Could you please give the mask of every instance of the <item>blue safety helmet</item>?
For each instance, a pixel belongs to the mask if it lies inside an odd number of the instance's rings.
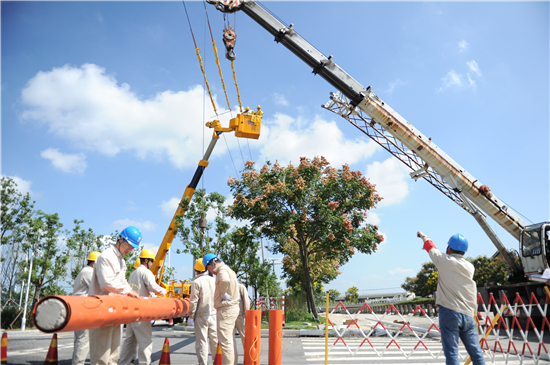
[[[217,256],[216,255],[212,253],[207,253],[203,258],[202,262],[205,268],[206,268],[208,263],[213,259],[217,258]]]
[[[133,226],[130,226],[126,228],[118,235],[127,241],[134,249],[138,249],[140,243],[142,239],[142,235],[140,231],[140,230]]]
[[[461,234],[456,234],[451,237],[450,238],[448,242],[448,246],[452,249],[456,251],[465,252],[467,252],[468,248],[468,240]]]

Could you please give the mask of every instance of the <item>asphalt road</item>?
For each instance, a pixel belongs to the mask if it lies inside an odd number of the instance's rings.
[[[445,360],[438,338],[425,338],[420,346],[418,339],[408,336],[399,339],[398,344],[385,337],[371,337],[368,342],[359,336],[346,337],[345,341],[329,338],[329,350],[328,365],[356,365],[371,364],[390,365],[413,364],[444,364]],[[194,333],[162,323],[153,325],[153,344],[152,365],[158,365],[160,359],[165,338],[169,338],[170,348],[170,359],[172,364],[196,364],[197,360],[194,347],[195,343]],[[34,331],[19,332],[11,330],[8,334],[8,364],[43,365],[53,336]],[[299,337],[287,336],[290,331],[286,331],[283,341],[283,365],[325,365],[325,340],[321,337]],[[492,356],[486,353],[484,358],[488,364],[501,365],[509,364],[538,365],[550,365],[546,354],[541,359],[525,358],[522,363],[518,356],[507,356],[500,353]],[[58,334],[58,365],[71,365],[74,338],[72,332]],[[262,364],[268,364],[268,334],[262,334],[262,351],[260,359]],[[237,338],[240,358],[239,365],[243,360],[243,349],[241,341]],[[465,361],[468,355],[461,345],[460,351],[461,363]],[[537,352],[537,346],[533,345],[533,350]],[[518,343],[520,351],[522,346]],[[89,359],[86,364],[90,364]]]
[[[195,338],[193,334],[179,330],[162,323],[153,325],[153,342],[152,365],[158,364],[160,359],[165,338],[169,338],[170,348],[170,359],[172,364],[197,364],[197,359],[195,349]],[[24,332],[10,331],[8,335],[8,347],[7,356],[9,364],[43,365],[52,339],[52,335],[43,334],[37,331],[28,331]],[[306,360],[302,344],[299,337],[285,337],[283,349],[283,363],[291,365],[304,365]],[[58,365],[71,365],[74,337],[72,332],[58,334]],[[261,363],[268,364],[268,338],[262,336],[262,344],[263,348],[260,359]],[[242,364],[243,356],[243,349],[241,340],[237,336],[239,355],[239,364]],[[91,364],[87,359],[86,365]]]

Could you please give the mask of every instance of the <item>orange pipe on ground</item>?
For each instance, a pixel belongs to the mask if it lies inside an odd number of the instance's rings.
[[[268,365],[282,365],[282,340],[283,334],[282,330],[283,316],[283,310],[270,310],[269,315],[269,356]]]
[[[244,348],[244,360],[243,365],[260,365],[261,341],[261,310],[247,310],[245,316],[245,325]]]
[[[189,311],[189,300],[172,298],[150,298],[142,297],[138,299],[119,295],[99,295],[97,296],[49,296],[41,299],[34,308],[32,314],[33,323],[41,331],[47,333],[77,331],[137,322],[182,317],[186,316]]]

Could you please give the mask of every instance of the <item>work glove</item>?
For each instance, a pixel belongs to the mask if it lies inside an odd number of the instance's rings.
[[[229,301],[233,300],[232,296],[228,295],[230,294],[225,293],[221,295],[222,302],[223,301]]]

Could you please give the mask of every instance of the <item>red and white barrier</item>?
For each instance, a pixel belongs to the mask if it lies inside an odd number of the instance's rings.
[[[383,315],[377,315],[366,302],[353,316],[341,301],[329,315],[329,321],[336,334],[337,338],[329,348],[329,352],[335,348],[344,346],[351,355],[355,356],[361,348],[371,348],[378,357],[382,357],[389,349],[395,356],[395,348],[408,360],[416,350],[426,351],[434,360],[444,356],[440,341],[426,340],[427,335],[440,336],[440,329],[419,304],[410,315],[403,316],[392,303]],[[544,330],[550,331],[550,323],[547,317],[550,300],[550,294],[547,294],[543,304],[539,303],[533,293],[529,299],[529,304],[525,304],[518,293],[511,304],[504,294],[499,306],[491,293],[488,304],[484,303],[482,297],[478,294],[478,307],[483,309],[477,312],[476,319],[481,346],[487,362],[494,362],[516,364],[523,364],[526,359],[535,364],[546,364],[550,357],[550,344],[544,343]],[[351,320],[343,330],[339,330],[333,323],[330,318],[341,305]],[[351,328],[357,328],[359,334],[355,331],[356,338],[363,338],[357,347],[351,348],[343,338]],[[358,315],[366,308],[366,314],[371,314],[367,320],[375,324],[369,330],[363,330],[357,322]],[[411,319],[416,313],[430,321],[429,328],[421,328],[411,325]],[[542,325],[537,329],[532,319],[534,315],[542,315]],[[392,313],[400,318],[400,324],[385,318]],[[372,340],[379,333],[385,333],[387,341]],[[405,339],[403,331],[407,327],[410,331],[409,337]],[[406,344],[410,351],[405,351],[399,342]],[[522,327],[518,318],[525,319],[526,324]],[[458,355],[463,361],[467,360],[467,356]]]

